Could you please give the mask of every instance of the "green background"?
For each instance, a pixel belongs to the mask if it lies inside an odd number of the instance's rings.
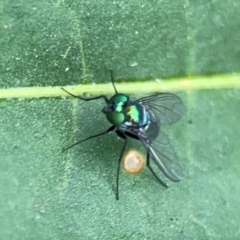
[[[103,101],[87,103],[68,98],[10,99],[0,101],[0,239],[7,239],[190,239],[240,239],[240,186],[239,149],[240,89],[234,89],[201,91],[187,91],[177,93],[182,98],[188,109],[187,114],[176,124],[161,128],[169,137],[178,155],[186,177],[179,183],[168,183],[171,187],[165,190],[158,184],[147,169],[137,175],[128,175],[121,169],[120,182],[120,201],[116,202],[114,194],[117,159],[123,142],[113,134],[87,142],[63,154],[60,149],[78,140],[105,129],[110,126],[100,111],[104,105]],[[101,1],[17,1],[1,0],[0,5],[0,88],[7,88],[72,85],[82,83],[90,83],[109,82],[109,69],[113,68],[117,79],[128,80],[160,79],[165,78],[240,72],[240,2],[233,0],[223,1],[219,0],[179,1]]]

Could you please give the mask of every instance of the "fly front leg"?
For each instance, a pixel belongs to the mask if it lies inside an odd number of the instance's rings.
[[[101,95],[94,97],[90,98],[86,98],[75,95],[66,90],[67,89],[62,88],[60,88],[71,96],[75,98],[82,99],[80,100],[88,101],[95,100],[103,98],[104,99],[106,103],[108,103],[108,99],[105,95]]]

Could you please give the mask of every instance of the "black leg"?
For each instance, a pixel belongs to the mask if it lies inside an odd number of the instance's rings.
[[[90,98],[86,98],[75,95],[67,91],[66,89],[62,88],[60,88],[71,96],[85,101],[89,101],[98,99],[103,98],[104,99],[106,103],[108,103],[108,99],[105,95],[101,95],[94,97]]]
[[[119,92],[117,92],[114,82],[113,71],[111,68],[110,72],[111,76],[111,81],[116,94]]]
[[[88,140],[93,138],[98,137],[102,135],[104,135],[108,133],[113,131],[115,128],[114,124],[113,126],[110,127],[110,128],[103,132],[99,133],[95,135],[90,136],[73,144],[66,148],[61,151],[63,152],[71,148],[76,145]]]
[[[122,132],[118,132],[117,130],[117,135],[123,139],[124,139],[124,143],[119,157],[118,160],[117,174],[116,181],[116,200],[119,200],[119,178],[120,168],[122,157],[126,147],[128,140],[128,139]]]
[[[158,181],[158,182],[166,188],[168,188],[168,187],[157,175],[152,168],[150,164],[150,156],[148,152],[147,151],[147,155],[146,164],[150,171]]]

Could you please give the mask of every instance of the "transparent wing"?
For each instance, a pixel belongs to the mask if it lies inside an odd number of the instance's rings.
[[[162,171],[164,175],[172,181],[176,182],[181,180],[183,176],[183,171],[181,166],[179,163],[178,158],[168,139],[166,135],[162,133],[160,133],[157,139],[154,140],[150,145],[146,146],[151,157],[160,170]]]
[[[152,122],[154,123],[151,123],[149,128],[146,132],[142,131],[137,132],[138,138],[143,144],[146,148],[149,153],[151,158],[157,166],[168,179],[175,182],[180,181],[183,176],[183,171],[176,154],[169,141],[168,137],[159,130],[159,126],[157,122]]]
[[[153,112],[154,116],[159,120],[161,124],[171,124],[176,122],[185,114],[186,110],[186,108],[183,103],[181,99],[176,95],[169,93],[157,93],[152,95],[138,99],[137,102],[143,105],[148,109]]]

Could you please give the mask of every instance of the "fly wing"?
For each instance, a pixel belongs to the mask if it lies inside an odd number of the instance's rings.
[[[151,157],[160,170],[162,171],[164,175],[172,181],[176,182],[181,180],[183,176],[183,171],[176,154],[169,141],[167,136],[161,132],[157,138],[153,140],[151,144],[146,144],[146,142],[143,142],[143,143],[147,149]]]
[[[171,124],[176,122],[185,114],[186,110],[186,108],[183,103],[181,99],[176,95],[169,93],[157,93],[152,95],[138,99],[137,102],[145,106],[148,110],[152,111],[155,117],[159,120],[161,124]]]
[[[167,178],[174,182],[176,182],[180,181],[183,176],[183,171],[176,154],[170,143],[168,138],[164,133],[160,132],[159,126],[157,122],[154,122],[150,124],[149,128],[146,132],[143,130],[135,133],[146,148],[151,158],[157,166]]]

